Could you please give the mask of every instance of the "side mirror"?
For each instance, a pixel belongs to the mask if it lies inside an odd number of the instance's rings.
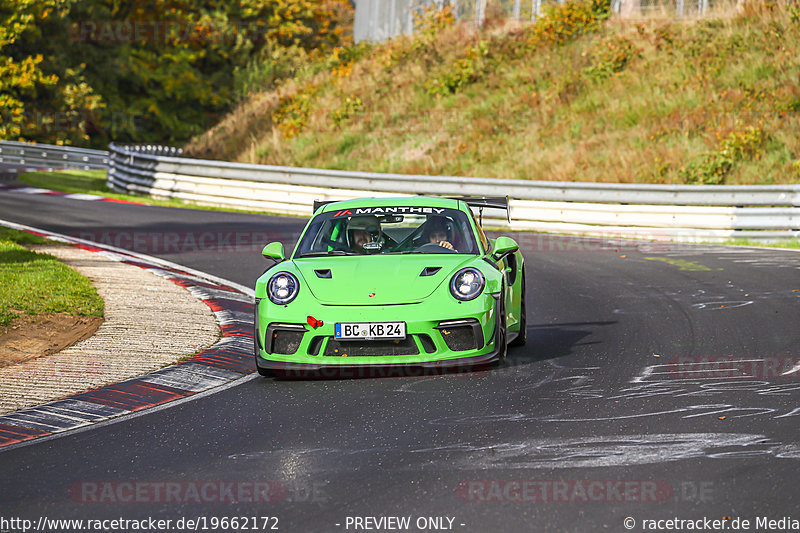
[[[512,239],[508,237],[504,237],[500,236],[495,240],[492,252],[492,257],[497,261],[499,261],[508,255],[516,252],[519,248],[518,244]]]
[[[268,244],[264,247],[262,251],[262,255],[267,258],[275,260],[276,262],[280,262],[285,259],[284,248],[282,242],[273,242]]]

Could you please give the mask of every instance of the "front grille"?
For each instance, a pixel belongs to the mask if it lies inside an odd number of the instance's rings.
[[[419,351],[411,336],[407,336],[405,340],[384,340],[362,341],[340,341],[330,338],[325,349],[324,356],[346,356],[350,357],[357,356],[384,356],[417,355]]]
[[[459,326],[461,327],[443,328],[441,331],[443,337],[449,349],[453,351],[463,351],[473,349],[475,349],[475,337],[471,327],[467,326]]]
[[[471,319],[469,320],[461,320],[455,321],[443,322],[435,328],[439,330],[446,344],[451,351],[460,351],[473,350],[482,347],[483,343],[483,337],[481,328],[477,320]]]

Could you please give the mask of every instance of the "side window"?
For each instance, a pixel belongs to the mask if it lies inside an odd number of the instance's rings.
[[[487,237],[475,218],[475,217],[471,210],[468,209],[473,222],[478,231],[478,234],[480,241],[482,249],[482,253],[488,252],[489,248],[489,243]]]

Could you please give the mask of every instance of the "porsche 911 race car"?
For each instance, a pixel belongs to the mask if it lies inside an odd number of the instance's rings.
[[[255,359],[259,373],[265,376],[298,374],[321,370],[415,368],[479,368],[505,359],[508,344],[519,345],[526,343],[525,279],[524,260],[516,242],[509,237],[487,238],[470,208],[508,208],[508,198],[454,198],[408,197],[385,199],[371,198],[324,203],[315,201],[315,211],[301,235],[293,252],[287,258],[282,244],[274,241],[264,248],[263,255],[276,261],[257,281],[255,292]]]

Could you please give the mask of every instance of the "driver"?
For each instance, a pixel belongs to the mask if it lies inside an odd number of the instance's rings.
[[[448,218],[440,216],[435,216],[428,219],[426,223],[426,242],[436,244],[447,249],[456,251],[452,243],[453,237],[452,223]]]
[[[363,254],[381,250],[383,243],[380,222],[376,216],[372,215],[361,215],[352,217],[348,222],[347,231],[348,238],[352,251],[358,253]]]

